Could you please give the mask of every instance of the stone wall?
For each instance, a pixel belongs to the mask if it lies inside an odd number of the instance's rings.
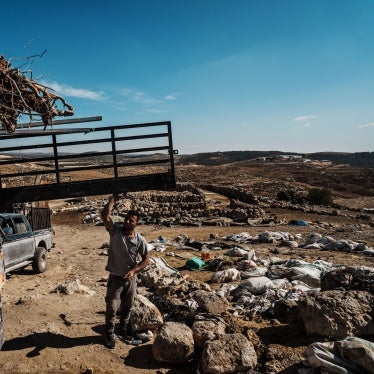
[[[128,194],[132,202],[131,209],[139,210],[142,215],[154,218],[165,217],[183,217],[188,216],[199,217],[203,216],[206,209],[206,199],[203,191],[191,185],[186,185],[186,190],[182,190],[184,186],[178,186],[177,190],[181,192],[162,192],[156,191],[150,192],[134,193]]]
[[[252,206],[253,202],[257,202],[253,194],[244,190],[227,186],[201,185],[198,187],[190,183],[179,183],[177,186],[177,192],[150,192],[134,193],[128,194],[132,201],[131,209],[139,210],[145,219],[164,218],[168,218],[173,217],[178,218],[223,217],[228,217],[235,220],[243,220],[266,217],[264,212],[259,206]],[[202,188],[221,194],[231,199],[230,204],[227,208],[213,207],[207,205],[206,196]],[[240,201],[243,198],[245,202]]]
[[[257,196],[254,195],[253,192],[243,188],[237,187],[219,185],[207,184],[202,184],[198,186],[203,189],[223,195],[230,199],[240,200],[241,201],[248,204],[258,204],[259,202]]]

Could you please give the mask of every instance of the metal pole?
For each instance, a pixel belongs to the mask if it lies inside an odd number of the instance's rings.
[[[116,178],[118,178],[118,173],[117,160],[116,151],[115,134],[114,129],[111,129],[111,135],[112,153],[113,160],[114,176]]]
[[[167,124],[168,128],[168,132],[169,148],[170,169],[170,171],[173,177],[173,179],[175,174],[174,157],[174,153],[173,146],[172,135],[171,122],[168,122]]]
[[[60,184],[60,179],[59,168],[58,157],[57,144],[56,135],[53,134],[52,136],[53,140],[53,144],[54,160],[55,169],[56,181],[57,184]]]

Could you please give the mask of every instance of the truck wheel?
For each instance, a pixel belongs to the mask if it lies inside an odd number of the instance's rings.
[[[46,270],[47,266],[47,252],[45,248],[41,247],[37,247],[35,252],[34,259],[32,265],[33,271],[36,273],[42,273]]]

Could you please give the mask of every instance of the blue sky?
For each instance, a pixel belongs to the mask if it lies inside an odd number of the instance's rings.
[[[34,78],[52,87],[75,107],[75,117],[103,115],[102,126],[171,120],[173,128],[174,147],[182,154],[209,151],[247,150],[278,150],[292,152],[342,151],[347,152],[374,151],[374,0],[366,0],[109,0],[68,0],[61,2],[16,0],[2,3],[1,54],[15,66],[32,69]],[[25,60],[29,56],[40,54],[47,49],[43,57]]]

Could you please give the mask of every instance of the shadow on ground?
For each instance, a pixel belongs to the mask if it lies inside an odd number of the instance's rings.
[[[43,349],[48,348],[70,348],[78,346],[83,346],[93,344],[103,344],[103,336],[97,335],[78,337],[71,338],[61,334],[55,334],[48,332],[44,332],[42,333],[35,333],[27,336],[14,338],[13,339],[5,341],[1,351],[15,351],[29,348],[33,348],[33,350],[27,353],[25,357],[33,357],[38,356]]]
[[[313,337],[307,336],[305,332],[296,324],[272,326],[261,328],[257,333],[260,338],[266,345],[273,344],[279,344],[290,347],[294,347],[306,346],[310,344],[315,341]]]
[[[174,366],[163,364],[158,362],[153,358],[152,349],[152,344],[146,344],[144,345],[140,345],[135,347],[130,350],[128,356],[124,358],[124,363],[127,367],[131,367],[139,369],[165,369],[167,374],[189,374],[196,373],[196,362],[185,363],[181,366]]]

